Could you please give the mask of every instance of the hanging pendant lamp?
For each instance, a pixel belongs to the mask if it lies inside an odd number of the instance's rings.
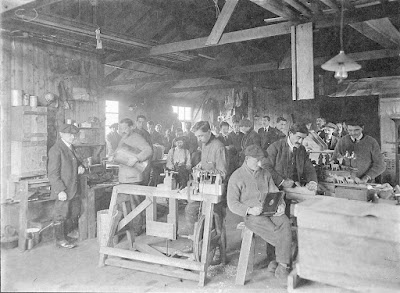
[[[344,0],[341,0],[341,12],[340,35],[340,43],[341,49],[338,55],[337,55],[323,64],[322,64],[321,68],[327,71],[334,71],[335,73],[334,77],[340,82],[348,77],[348,71],[355,71],[361,69],[361,65],[360,65],[347,56],[344,52],[343,45],[343,34],[344,4]]]

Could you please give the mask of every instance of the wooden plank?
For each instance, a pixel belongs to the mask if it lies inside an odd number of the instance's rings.
[[[399,283],[380,282],[376,280],[364,278],[355,278],[352,276],[345,273],[337,272],[333,273],[304,266],[301,266],[301,264],[297,264],[297,270],[300,277],[331,285],[361,292],[370,293],[380,292],[385,293],[395,293],[399,292],[400,288]]]
[[[173,232],[173,238],[175,241],[177,237],[178,223],[178,200],[174,199],[170,199],[169,202],[169,213],[167,217],[167,222],[172,224],[174,225]]]
[[[290,32],[290,28],[293,24],[291,21],[282,23],[243,30],[223,34],[218,44],[216,45],[221,45],[226,44],[246,41],[265,38],[284,34],[288,34]],[[150,49],[150,56],[165,54],[169,53],[193,50],[204,48],[207,38],[199,38],[195,39],[183,41],[155,46]]]
[[[366,21],[368,24],[383,35],[387,37],[390,41],[400,46],[400,33],[397,29],[387,17],[383,18]]]
[[[367,202],[353,201],[345,199],[322,196],[315,199],[310,199],[296,205],[295,208],[295,217],[301,217],[305,213],[312,211],[327,213],[334,213],[340,215],[367,217],[375,217],[386,220],[395,221],[399,222],[399,212],[398,207],[394,206],[377,204]]]
[[[252,2],[275,14],[282,17],[289,18],[287,19],[292,19],[296,18],[296,15],[289,9],[279,2],[274,0],[249,0]]]
[[[294,25],[291,29],[291,54],[292,82],[292,100],[296,101],[298,96],[297,81],[297,59],[296,61],[297,56],[296,49],[297,49],[296,42],[296,28]]]
[[[87,205],[88,216],[87,214],[88,228],[88,238],[91,239],[96,237],[96,214],[95,201],[96,191],[98,191],[98,189],[90,188],[88,194],[87,201],[88,207]]]
[[[118,225],[118,231],[119,231],[129,223],[137,216],[142,212],[150,205],[152,204],[152,201],[148,198],[147,198],[142,202],[132,211],[126,216],[122,219]]]
[[[235,83],[229,83],[227,84],[219,84],[200,86],[191,87],[181,88],[171,88],[165,91],[165,92],[170,93],[176,93],[189,92],[193,92],[202,91],[219,89],[236,88],[243,87]]]
[[[199,275],[195,273],[176,268],[166,267],[159,265],[153,264],[149,264],[138,262],[133,261],[111,258],[106,260],[106,265],[116,266],[129,269],[142,271],[159,275],[162,275],[190,280],[197,281],[199,277]]]
[[[128,259],[135,260],[163,265],[170,266],[197,271],[204,271],[204,264],[202,263],[180,259],[167,257],[165,256],[161,257],[161,256],[150,255],[134,251],[125,250],[125,249],[106,247],[100,247],[100,253],[111,256],[115,256]]]
[[[305,8],[300,4],[294,0],[284,0],[284,1],[298,11],[302,14],[307,17],[311,17],[311,13]]]
[[[205,44],[206,46],[213,45],[217,44],[219,41],[228,22],[238,2],[238,0],[227,0],[224,5],[222,10]]]
[[[297,217],[298,227],[305,228],[310,228],[325,231],[330,231],[333,233],[342,233],[345,231],[346,234],[359,237],[364,237],[400,243],[400,234],[396,232],[400,231],[400,223],[385,219],[380,219],[373,217],[359,217],[348,215],[342,215],[331,213],[308,210],[308,212],[304,213]],[[320,221],[317,219],[321,219],[325,219]],[[362,225],[358,224],[362,221]]]
[[[63,1],[61,0],[11,0],[4,0],[1,6],[1,16],[2,20],[4,20],[14,15],[17,10],[20,9],[29,10],[36,9],[55,3]]]
[[[212,223],[213,216],[214,212],[214,205],[209,201],[204,201],[202,204],[203,207],[202,212],[205,216],[204,228],[203,237],[203,242],[201,254],[201,262],[204,266],[204,271],[203,269],[200,273],[199,282],[199,286],[204,286],[206,281],[207,275],[207,271],[209,264],[209,257],[211,237]]]
[[[176,238],[176,232],[174,232],[176,227],[176,225],[172,223],[167,223],[151,221],[146,223],[146,234],[152,236],[170,239],[171,240],[175,240]]]
[[[246,228],[245,228],[242,241],[237,269],[236,277],[235,282],[236,285],[244,285],[246,280],[246,276],[248,272],[248,266],[250,259],[251,261],[251,257],[250,255],[255,252],[254,251],[255,245],[253,237],[254,233],[250,230]]]
[[[339,11],[339,7],[337,5],[334,1],[335,0],[318,0],[320,1],[332,9],[336,11]]]
[[[381,32],[379,27],[376,26],[376,23],[373,23],[369,21],[365,21],[363,22],[362,22],[350,24],[350,26],[368,38],[376,42],[385,48],[395,48],[399,46],[396,42],[392,41],[392,39]]]
[[[135,246],[137,250],[143,253],[151,254],[152,255],[165,256],[164,254],[147,244],[145,243],[138,243],[136,240],[135,242]]]
[[[89,188],[87,182],[87,176],[81,176],[81,178],[79,182],[80,186],[81,194],[81,215],[80,215],[78,224],[79,228],[79,237],[80,241],[86,240],[88,237],[88,198]]]
[[[147,207],[146,210],[146,223],[153,222],[151,221],[156,221],[157,217],[157,205],[156,198],[155,198],[152,196],[148,196],[147,198],[153,203]]]
[[[19,225],[18,242],[19,248],[21,251],[25,251],[27,249],[26,244],[26,231],[28,227],[28,197],[33,194],[28,192],[28,182],[26,181],[21,181],[18,185],[17,194],[18,192],[20,200],[19,215]]]
[[[296,26],[296,43],[296,52],[295,50],[296,58],[294,61],[292,58],[292,63],[295,62],[296,69],[292,66],[292,70],[296,70],[296,80],[292,86],[297,88],[297,95],[293,97],[293,100],[303,100],[314,99],[314,85],[313,44],[313,33],[312,22]]]
[[[121,74],[125,71],[124,70],[119,68],[115,68],[113,71],[106,76],[104,78],[104,82],[107,83],[108,83],[115,79]],[[120,65],[122,68],[130,65],[132,63],[128,61],[125,61]]]

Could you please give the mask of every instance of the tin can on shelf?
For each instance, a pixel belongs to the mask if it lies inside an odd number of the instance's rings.
[[[21,106],[22,104],[23,97],[22,92],[22,90],[15,90],[15,89],[11,91],[11,105],[14,106]]]
[[[30,98],[29,94],[25,93],[23,96],[23,106],[29,106],[30,102]]]
[[[37,107],[38,105],[38,98],[37,96],[31,95],[30,97],[30,101],[29,105],[32,107]]]

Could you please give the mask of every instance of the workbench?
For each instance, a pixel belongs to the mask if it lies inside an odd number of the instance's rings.
[[[87,239],[91,239],[96,237],[96,212],[95,203],[96,197],[105,194],[103,193],[117,184],[117,182],[111,182],[101,183],[90,186],[88,183],[88,176],[80,176],[81,196],[81,214],[79,220],[79,240],[82,241]]]
[[[108,213],[108,225],[106,225],[106,235],[104,243],[100,243],[100,253],[99,266],[110,265],[175,277],[183,279],[195,280],[199,282],[199,286],[204,286],[206,281],[207,271],[211,258],[210,248],[214,206],[214,204],[221,202],[221,196],[208,194],[192,194],[188,191],[184,192],[176,190],[167,190],[155,187],[124,184],[114,186]],[[117,231],[121,230],[143,211],[146,210],[146,234],[163,238],[172,239],[176,239],[176,234],[178,221],[177,208],[177,199],[197,201],[202,202],[202,213],[204,216],[204,228],[202,236],[201,257],[199,261],[194,260],[169,257],[161,253],[141,252],[136,250],[135,243],[130,244],[130,249],[117,248],[113,247],[113,237]],[[125,194],[146,196],[145,200],[130,212],[126,214],[126,206],[124,209],[124,217],[118,209],[118,201],[120,193]],[[156,222],[156,197],[168,198],[170,207],[167,223]],[[112,258],[107,258],[110,256],[115,256]]]

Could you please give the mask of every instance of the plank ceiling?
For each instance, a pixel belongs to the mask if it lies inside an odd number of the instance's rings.
[[[316,67],[339,52],[340,1],[334,0],[125,0],[21,0],[16,1],[3,1],[1,13],[2,32],[13,37],[35,38],[45,42],[57,43],[97,55],[105,65],[106,82],[109,92],[131,93],[135,97],[145,97],[149,95],[160,95],[175,98],[197,98],[208,91],[235,86],[252,85],[270,88],[279,86],[284,83],[290,84],[290,26],[312,21],[314,25],[314,62]],[[344,41],[345,51],[362,64],[364,77],[383,71],[387,74],[400,74],[400,45],[400,1],[345,0],[345,18]],[[101,28],[102,50],[96,50],[95,29]],[[264,74],[266,78],[256,78],[258,84],[252,83],[254,75]]]

